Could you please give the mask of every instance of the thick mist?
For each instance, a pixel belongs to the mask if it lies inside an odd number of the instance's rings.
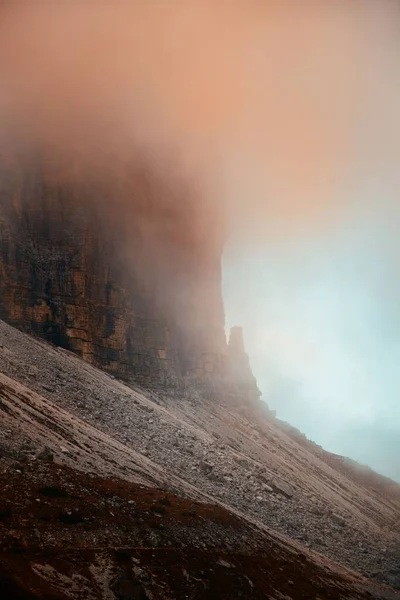
[[[363,16],[360,3],[338,2],[334,4],[309,1],[300,3],[244,1],[216,2],[209,0],[129,2],[48,1],[2,3],[0,25],[0,108],[6,145],[38,142],[46,147],[50,161],[62,160],[64,176],[104,177],[131,164],[134,153],[154,171],[174,176],[174,186],[183,177],[202,191],[202,210],[214,211],[217,204],[225,208],[230,222],[246,237],[264,236],[263,220],[277,219],[296,228],[322,216],[337,205],[332,193],[346,166],[346,153],[352,142],[349,127],[357,117],[360,94],[364,85],[363,52],[369,22],[373,22],[375,12],[367,7]],[[365,26],[358,26],[361,15]]]
[[[350,456],[395,479],[400,480],[400,413],[399,392],[400,330],[398,270],[398,252],[392,252],[398,245],[398,218],[387,229],[360,213],[351,215],[333,228],[331,233],[291,244],[287,241],[272,243],[261,254],[238,257],[227,251],[224,271],[225,303],[228,322],[244,324],[245,341],[259,386],[270,407],[277,410],[278,416],[298,427],[313,440],[334,452]]]
[[[365,60],[368,65],[368,91],[360,101],[358,118],[353,124],[353,144],[346,157],[348,168],[347,175],[340,182],[340,210],[329,224],[311,228],[306,236],[289,237],[272,234],[264,244],[238,252],[233,242],[225,252],[224,290],[228,323],[240,321],[244,324],[247,346],[255,373],[266,400],[279,416],[297,426],[312,439],[331,451],[350,456],[400,482],[400,375],[400,289],[399,285],[400,167],[400,117],[397,109],[400,97],[399,40],[391,36],[392,27],[382,14],[365,50]],[[399,14],[395,23],[400,24]]]
[[[27,158],[40,147],[49,177],[109,190],[98,208],[128,228],[144,198],[135,193],[135,178],[130,175],[137,166],[149,173],[158,190],[152,209],[158,214],[184,208],[194,219],[187,236],[201,241],[205,254],[216,242],[207,225],[217,220],[226,238],[224,289],[228,323],[245,325],[248,349],[260,384],[271,406],[319,442],[399,478],[398,452],[389,440],[399,438],[397,355],[398,244],[397,237],[399,182],[399,8],[396,2],[382,0],[304,1],[212,0],[160,1],[19,0],[0,3],[0,146],[3,161],[20,152]]]

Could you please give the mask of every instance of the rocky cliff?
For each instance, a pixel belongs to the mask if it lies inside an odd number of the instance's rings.
[[[225,339],[221,281],[221,257],[224,240],[222,221],[218,215],[199,210],[197,204],[177,197],[177,190],[172,191],[143,168],[130,173],[129,188],[117,177],[106,185],[92,182],[90,186],[63,178],[43,160],[34,160],[6,161],[3,156],[0,172],[0,318],[25,331],[36,334],[58,345],[76,352],[86,360],[115,374],[143,385],[177,385],[183,378],[208,379],[227,373],[228,348]]]

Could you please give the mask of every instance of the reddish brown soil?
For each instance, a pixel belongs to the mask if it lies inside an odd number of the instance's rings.
[[[36,461],[4,464],[0,476],[0,532],[2,548],[0,570],[0,598],[10,600],[66,600],[70,598],[116,598],[121,600],[206,599],[336,599],[396,598],[395,592],[376,587],[362,579],[306,552],[292,547],[217,506],[197,503],[161,491],[126,482],[90,476],[56,464]],[[50,578],[42,575],[52,569]]]

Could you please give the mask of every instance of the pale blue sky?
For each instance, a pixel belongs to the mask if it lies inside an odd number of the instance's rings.
[[[224,290],[227,325],[239,324],[244,326],[246,345],[258,383],[268,404],[278,412],[278,416],[301,429],[307,436],[331,451],[347,455],[400,481],[400,244],[398,237],[400,222],[398,211],[380,199],[367,210],[355,205],[344,214],[340,222],[306,237],[265,243],[261,252],[228,248],[224,259]]]

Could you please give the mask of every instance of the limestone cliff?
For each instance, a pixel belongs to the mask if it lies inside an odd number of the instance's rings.
[[[197,212],[193,203],[164,201],[169,190],[153,180],[147,172],[138,170],[132,178],[130,199],[120,202],[118,182],[108,188],[67,183],[48,171],[44,162],[9,164],[4,160],[0,172],[0,318],[25,331],[33,333],[79,354],[86,360],[115,374],[143,385],[174,385],[185,377],[203,379],[226,373],[227,349],[224,331],[224,319],[221,286],[221,257],[224,240],[223,229],[218,218],[205,218],[204,213]]]

